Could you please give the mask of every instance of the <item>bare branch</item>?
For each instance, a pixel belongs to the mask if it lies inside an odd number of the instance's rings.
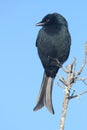
[[[76,68],[76,58],[74,58],[73,65],[73,71],[75,74]]]
[[[76,98],[81,96],[82,95],[87,93],[87,90],[84,91],[77,95],[72,96],[74,95],[72,95],[67,98],[71,99]]]
[[[58,86],[64,89],[66,88],[58,82],[58,84],[57,82]]]
[[[78,78],[76,79],[82,81],[87,87],[87,81],[86,83],[87,78]]]
[[[87,62],[87,43],[86,41],[85,48],[85,53],[83,62],[82,66],[78,72],[77,71],[77,75],[80,75],[82,72]]]
[[[62,113],[60,121],[60,129],[58,130],[64,130],[64,127],[66,115],[68,104],[71,98],[72,99],[77,97],[81,97],[80,96],[87,93],[87,90],[84,91],[77,95],[74,95],[76,90],[75,89],[71,95],[71,89],[74,83],[76,83],[76,81],[82,81],[87,87],[87,81],[86,83],[87,78],[79,78],[79,77],[83,70],[87,62],[87,42],[85,45],[85,53],[83,62],[81,68],[80,67],[79,71],[76,72],[76,59],[75,57],[73,63],[66,66],[66,69],[65,69],[61,66],[62,70],[65,72],[67,77],[65,81],[65,78],[61,76],[58,75],[60,74],[57,75],[59,79],[59,80],[64,86],[64,87],[58,83],[60,87],[61,87],[65,90],[64,103],[63,101]],[[56,62],[59,64],[57,65],[61,65],[59,63],[60,62],[56,60]]]
[[[63,105],[62,110],[62,114],[60,122],[60,129],[58,130],[64,130],[64,126],[65,122],[66,114],[69,101],[68,97],[67,99],[68,94],[65,94]]]
[[[58,74],[57,75],[57,76],[62,83],[66,86],[66,83],[63,77]]]
[[[87,43],[86,41],[85,48],[85,57],[84,57],[87,63]]]

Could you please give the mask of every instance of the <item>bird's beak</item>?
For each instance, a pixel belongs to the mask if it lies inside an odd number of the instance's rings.
[[[36,26],[41,26],[45,25],[45,23],[41,21],[42,22],[37,23]]]

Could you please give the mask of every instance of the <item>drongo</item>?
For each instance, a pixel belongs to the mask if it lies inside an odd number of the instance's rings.
[[[38,53],[40,59],[44,69],[44,73],[42,82],[36,106],[34,107],[34,111],[36,111],[44,106],[46,106],[49,111],[53,114],[54,114],[54,111],[52,103],[52,94],[53,82],[56,75],[59,69],[62,65],[67,59],[69,55],[70,51],[71,41],[71,37],[68,28],[68,24],[65,18],[61,15],[57,13],[51,13],[53,14],[48,14],[42,19],[43,20],[35,25],[39,26],[43,26],[42,27],[39,32],[37,37],[36,44],[37,49]]]

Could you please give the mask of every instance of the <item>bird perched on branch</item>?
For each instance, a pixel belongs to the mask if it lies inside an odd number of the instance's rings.
[[[38,26],[42,26],[42,27],[39,32],[38,35],[36,42],[36,45],[38,52],[39,57],[42,63],[44,69],[44,73],[42,82],[39,94],[37,101],[37,103],[34,109],[34,111],[36,111],[44,106],[46,106],[49,111],[53,114],[54,114],[54,111],[52,103],[52,94],[53,82],[56,75],[59,69],[62,65],[67,59],[69,55],[70,50],[71,40],[70,34],[68,30],[68,25],[66,19],[61,15],[57,13],[53,13],[45,16],[42,20],[42,21],[36,24]]]

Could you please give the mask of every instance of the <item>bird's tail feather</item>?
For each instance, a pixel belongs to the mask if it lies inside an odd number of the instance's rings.
[[[32,110],[36,111],[44,106],[46,106],[49,111],[53,114],[54,114],[54,111],[52,103],[52,91],[54,78],[49,77],[48,78],[44,72],[44,74],[43,79],[40,90],[39,95],[37,101],[37,103],[34,109]]]

